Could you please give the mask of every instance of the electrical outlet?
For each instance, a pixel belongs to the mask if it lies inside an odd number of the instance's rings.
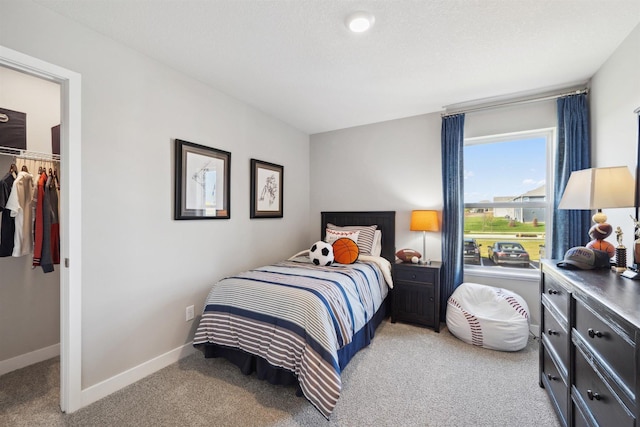
[[[189,305],[191,306],[186,307],[186,321],[189,321],[193,319],[194,317],[194,305]]]

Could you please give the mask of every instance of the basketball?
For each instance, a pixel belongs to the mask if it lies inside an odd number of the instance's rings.
[[[351,264],[356,262],[358,258],[359,254],[359,250],[357,244],[352,240],[348,238],[339,238],[333,243],[333,247],[334,257],[335,262],[342,264]]]
[[[603,251],[608,254],[609,258],[613,258],[615,254],[615,249],[614,245],[604,240],[595,239],[589,242],[586,246],[588,248]]]

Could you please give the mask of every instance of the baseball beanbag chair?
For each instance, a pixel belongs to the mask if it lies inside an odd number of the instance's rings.
[[[453,293],[447,302],[446,323],[449,330],[453,335],[466,343],[494,350],[507,351],[519,351],[527,345],[529,330],[529,313],[527,304],[522,297],[508,290],[474,283],[462,283]]]

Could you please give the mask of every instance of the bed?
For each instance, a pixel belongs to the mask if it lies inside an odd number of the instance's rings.
[[[390,268],[395,256],[395,211],[375,211],[371,212],[321,212],[321,236],[324,241],[327,227],[366,226],[376,225],[381,234],[380,256],[361,255],[356,263],[349,265],[315,266],[305,254],[299,254],[287,260],[240,273],[222,280],[213,285],[207,297],[204,310],[194,337],[194,347],[202,351],[205,357],[223,357],[235,364],[246,375],[256,372],[258,378],[274,384],[297,385],[297,393],[303,396],[328,419],[340,396],[342,371],[355,354],[370,343],[377,327],[390,311],[389,290],[392,286]]]

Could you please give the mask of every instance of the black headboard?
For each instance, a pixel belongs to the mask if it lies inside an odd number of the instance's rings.
[[[339,226],[358,225],[377,225],[377,229],[382,231],[382,249],[381,256],[394,263],[395,259],[395,211],[358,211],[354,212],[321,212],[321,237],[324,241],[326,228],[328,222]]]

